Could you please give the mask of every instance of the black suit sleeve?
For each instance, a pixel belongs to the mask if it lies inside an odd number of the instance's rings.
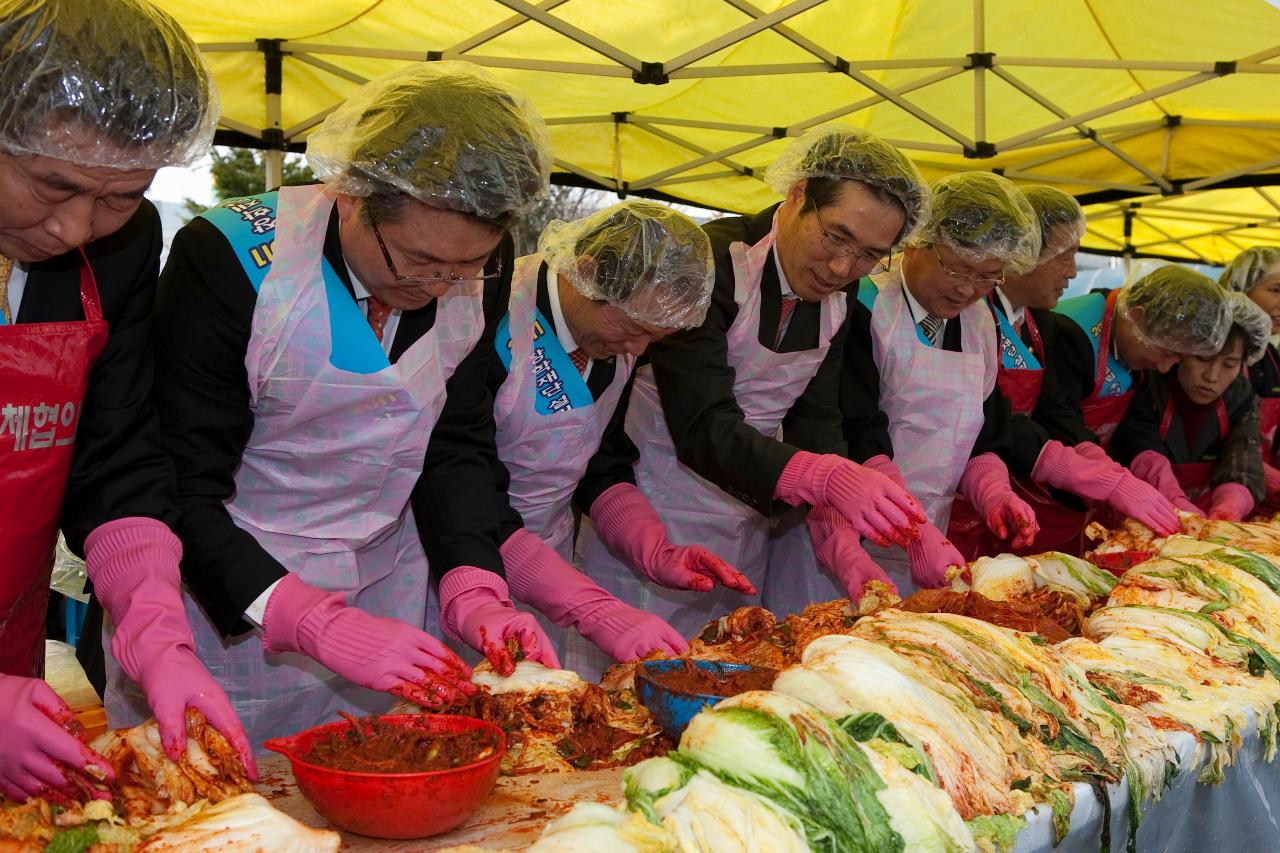
[[[224,504],[235,494],[235,475],[254,424],[245,363],[257,295],[224,237],[208,222],[198,217],[178,232],[160,281],[156,307],[157,337],[155,399],[165,447],[177,467],[178,500],[184,514],[180,533],[184,541],[183,576],[218,629],[228,635],[249,630],[241,618],[244,610],[287,570],[231,519]]]
[[[153,379],[152,322],[161,239],[160,219],[154,207],[146,200],[121,230],[90,245],[86,251],[98,282],[103,311],[110,328],[106,346],[90,371],[62,508],[61,524],[71,550],[82,555],[84,538],[101,523],[135,515],[155,518],[176,529],[179,519],[172,464],[163,451],[150,397]],[[67,277],[72,303],[79,309],[78,272]],[[38,274],[33,273],[27,287],[40,287]]]
[[[484,294],[485,327],[478,341],[447,381],[447,398],[426,450],[423,473],[413,491],[410,502],[434,578],[460,566],[476,567],[505,575],[498,546],[522,524],[518,515],[508,504],[501,480],[503,467],[496,450],[492,393],[490,389],[492,362],[497,359],[494,345],[497,327],[507,312],[510,283],[509,273],[501,279],[487,282]],[[508,234],[499,250],[505,254],[503,268],[511,270],[513,248]]]
[[[877,455],[885,455],[892,458],[894,454],[887,416],[880,409],[880,377],[873,353],[871,331],[871,311],[855,297],[855,293],[852,288],[849,294],[849,315],[847,323],[847,333],[840,375],[840,408],[842,413],[844,434],[849,458],[860,464]]]
[[[574,492],[574,503],[581,513],[589,515],[591,507],[599,496],[609,488],[620,483],[635,484],[634,465],[639,461],[639,450],[626,433],[625,424],[631,390],[636,375],[633,370],[619,399],[618,405],[607,426],[599,448],[589,461],[583,476]]]
[[[1053,352],[1046,370],[1045,386],[1033,417],[1048,433],[1050,437],[1070,446],[1086,441],[1097,443],[1098,437],[1086,427],[1081,404],[1092,393],[1096,380],[1095,370],[1096,362],[1091,343],[1086,331],[1068,317],[1055,316],[1056,332]]]
[[[734,393],[735,371],[728,363],[727,333],[738,313],[733,298],[732,264],[717,258],[716,282],[705,322],[698,328],[678,332],[649,346],[649,355],[667,424],[680,462],[761,513],[771,513],[776,484],[796,448],[765,435],[746,423]]]
[[[1151,381],[1142,383],[1137,390],[1124,417],[1113,436],[1108,449],[1109,455],[1122,465],[1129,465],[1137,455],[1145,451],[1154,451],[1172,460],[1173,456],[1167,442],[1161,435],[1160,423],[1167,399],[1167,376]]]

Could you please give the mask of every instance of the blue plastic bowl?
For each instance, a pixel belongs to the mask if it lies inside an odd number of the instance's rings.
[[[653,680],[653,676],[659,673],[682,669],[689,663],[713,675],[722,675],[732,672],[756,670],[752,665],[702,660],[687,661],[682,659],[643,661],[636,675],[639,698],[668,736],[677,741],[692,718],[705,707],[712,706],[729,697],[710,694],[696,694],[671,690]]]

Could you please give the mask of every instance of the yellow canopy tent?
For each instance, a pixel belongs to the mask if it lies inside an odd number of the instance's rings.
[[[1261,0],[1039,0],[540,0],[310,0],[300,3],[235,0],[161,0],[202,45],[224,102],[220,143],[299,151],[310,131],[361,82],[413,61],[460,59],[481,64],[530,94],[551,127],[559,178],[628,193],[645,193],[733,211],[757,210],[777,198],[762,181],[764,170],[791,137],[823,121],[839,120],[867,128],[908,151],[931,177],[959,170],[996,169],[1016,181],[1052,183],[1072,193],[1114,201],[1119,195],[1158,196],[1224,185],[1280,183],[1280,11]]]
[[[1222,265],[1242,250],[1255,245],[1280,245],[1280,187],[1256,187],[1209,190],[1174,196],[1149,196],[1086,205],[1087,231],[1082,244],[1086,250],[1107,254],[1134,255],[1156,255],[1211,264]]]

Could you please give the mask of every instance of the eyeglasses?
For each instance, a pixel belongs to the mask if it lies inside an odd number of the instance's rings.
[[[401,286],[444,284],[452,285],[498,279],[502,276],[502,263],[500,253],[497,259],[496,272],[474,276],[462,277],[451,272],[447,277],[438,272],[431,276],[411,276],[401,275],[396,268],[376,222],[370,216],[369,223],[383,255],[388,269],[392,275],[395,284]]]
[[[824,249],[834,257],[843,258],[853,256],[858,266],[869,267],[866,275],[877,275],[891,270],[892,257],[861,249],[850,240],[827,231],[816,203],[811,202],[821,236],[820,241]]]
[[[1005,279],[1005,273],[1003,269],[997,274],[993,276],[983,275],[972,272],[958,270],[948,265],[935,246],[931,246],[940,267],[945,274],[954,279],[969,282],[988,288],[1004,285]]]

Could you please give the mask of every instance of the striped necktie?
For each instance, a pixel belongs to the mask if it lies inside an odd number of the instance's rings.
[[[937,339],[937,334],[945,322],[944,319],[935,315],[930,314],[920,321],[919,325],[926,337],[932,345],[936,345]]]
[[[797,306],[800,300],[798,297],[782,297],[778,327],[775,334],[773,346],[775,350],[780,344],[785,331],[787,321]]]
[[[3,315],[5,324],[12,323],[13,319],[10,315],[8,286],[11,273],[15,265],[15,260],[0,254],[0,311]]]
[[[586,352],[580,348],[577,348],[568,354],[580,374],[584,375],[590,358]]]

